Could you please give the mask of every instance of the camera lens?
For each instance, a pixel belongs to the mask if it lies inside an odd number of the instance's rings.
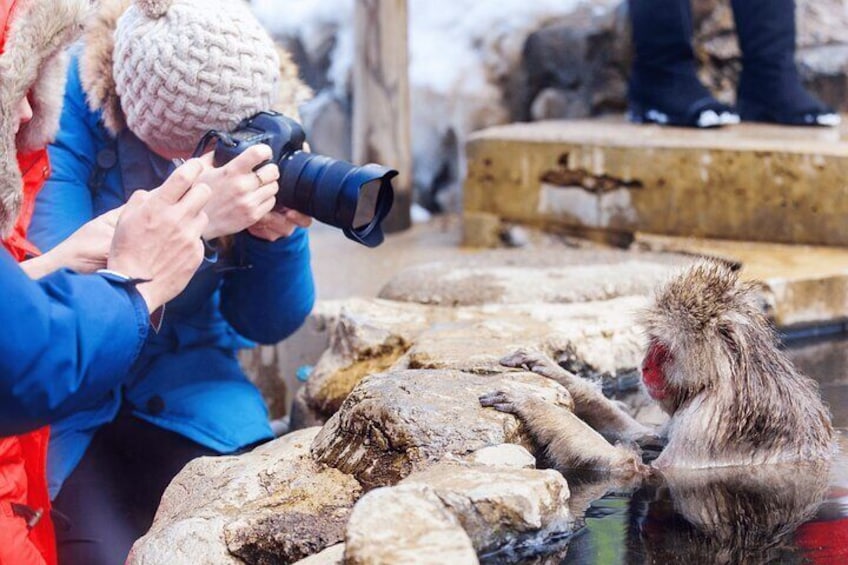
[[[362,229],[372,222],[376,215],[377,211],[381,181],[378,179],[367,182],[360,187],[358,200],[355,211],[353,225],[355,229]]]
[[[383,233],[379,225],[391,209],[393,198],[391,179],[397,175],[396,171],[374,164],[370,164],[359,167],[346,162],[300,151],[296,151],[283,157],[279,162],[280,174],[276,208],[292,208],[311,216],[317,220],[342,229],[348,238],[370,247],[374,247],[383,242]]]

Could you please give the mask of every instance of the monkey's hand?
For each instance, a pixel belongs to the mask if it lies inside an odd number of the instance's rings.
[[[485,394],[479,397],[481,406],[494,408],[499,411],[516,415],[520,415],[529,406],[533,404],[548,404],[558,406],[571,411],[574,406],[572,399],[566,390],[556,391],[554,398],[545,398],[536,391],[523,389],[517,385],[515,388],[505,388]]]
[[[610,441],[615,442],[623,440],[629,441],[655,436],[651,430],[636,421],[616,403],[606,398],[598,387],[586,380],[562,368],[552,358],[540,352],[520,349],[514,353],[502,359],[501,364],[508,367],[525,369],[561,384],[569,393],[573,401],[574,413]]]
[[[566,381],[579,378],[561,367],[552,359],[547,355],[541,352],[522,348],[500,360],[501,364],[507,367],[524,369],[559,382]]]
[[[518,414],[519,410],[518,404],[519,400],[514,391],[504,390],[490,392],[480,396],[479,399],[481,406],[493,408],[501,412],[513,414]]]

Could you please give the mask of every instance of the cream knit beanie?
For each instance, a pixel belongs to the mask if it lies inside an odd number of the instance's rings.
[[[115,33],[113,70],[116,88],[128,128],[151,148],[160,152],[182,153],[193,149],[204,133],[210,129],[228,130],[258,111],[270,109],[279,86],[279,59],[273,41],[253,15],[245,2],[234,0],[136,0],[119,19]]]

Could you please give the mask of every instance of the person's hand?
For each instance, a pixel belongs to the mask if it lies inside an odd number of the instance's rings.
[[[211,186],[212,195],[205,209],[210,221],[204,235],[208,241],[221,236],[237,233],[259,221],[271,211],[275,203],[275,196],[278,190],[279,169],[276,164],[269,163],[254,171],[256,167],[272,158],[271,148],[263,143],[249,148],[228,163],[218,168],[213,166],[213,152],[206,153],[201,159],[206,167],[198,181]]]
[[[68,238],[53,249],[47,254],[56,254],[63,266],[80,273],[91,273],[106,266],[117,222],[123,206],[105,213],[86,223]]]
[[[297,227],[308,228],[312,222],[312,218],[293,209],[285,209],[278,212],[272,211],[267,214],[258,222],[248,228],[249,233],[258,238],[273,242],[283,237],[287,237],[291,235]]]
[[[200,237],[208,225],[208,218],[204,210],[211,196],[211,188],[197,181],[204,168],[200,160],[192,159],[177,169],[160,187],[149,192],[135,191],[118,217],[106,268],[130,277],[149,280],[136,286],[151,312],[181,292],[190,280],[203,258],[204,250]]]
[[[86,223],[65,240],[49,251],[22,263],[23,268],[32,279],[40,278],[50,273],[63,268],[70,269],[79,273],[91,273],[99,269],[106,267],[116,224],[122,208],[117,208],[101,215]]]

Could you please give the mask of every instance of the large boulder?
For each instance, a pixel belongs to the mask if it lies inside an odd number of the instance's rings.
[[[393,565],[397,564],[422,565],[475,565],[479,562],[471,540],[456,517],[444,504],[432,488],[420,484],[376,489],[365,495],[354,508],[347,528],[344,561],[346,565]]]
[[[343,540],[344,528],[351,510],[363,490],[352,476],[316,463],[309,454],[309,447],[319,428],[311,428],[284,436],[241,456],[203,457],[190,462],[171,483],[165,492],[150,531],[135,543],[128,559],[130,565],[258,563],[292,562],[322,550]]]
[[[366,489],[395,484],[414,471],[421,470],[450,455],[463,456],[488,446],[506,443],[518,443],[532,450],[532,441],[512,415],[481,407],[478,399],[483,394],[504,386],[524,386],[550,401],[564,403],[568,393],[559,384],[532,373],[514,372],[488,376],[476,375],[449,370],[410,370],[368,376],[354,389],[337,412],[319,432],[312,445],[312,452],[318,462],[355,476]]]
[[[326,319],[331,328],[331,345],[319,361],[307,383],[299,413],[307,413],[311,421],[326,419],[336,412],[356,385],[369,374],[407,369],[451,369],[480,374],[491,374],[504,371],[498,360],[520,348],[537,349],[549,354],[570,370],[584,377],[600,380],[608,387],[626,388],[626,383],[637,381],[639,364],[644,351],[644,336],[633,315],[648,303],[645,296],[623,296],[612,300],[591,302],[481,305],[451,308],[375,299],[356,299],[342,303],[334,320]],[[644,289],[649,285],[644,283],[630,287]],[[614,294],[619,292],[608,287],[605,293]]]

